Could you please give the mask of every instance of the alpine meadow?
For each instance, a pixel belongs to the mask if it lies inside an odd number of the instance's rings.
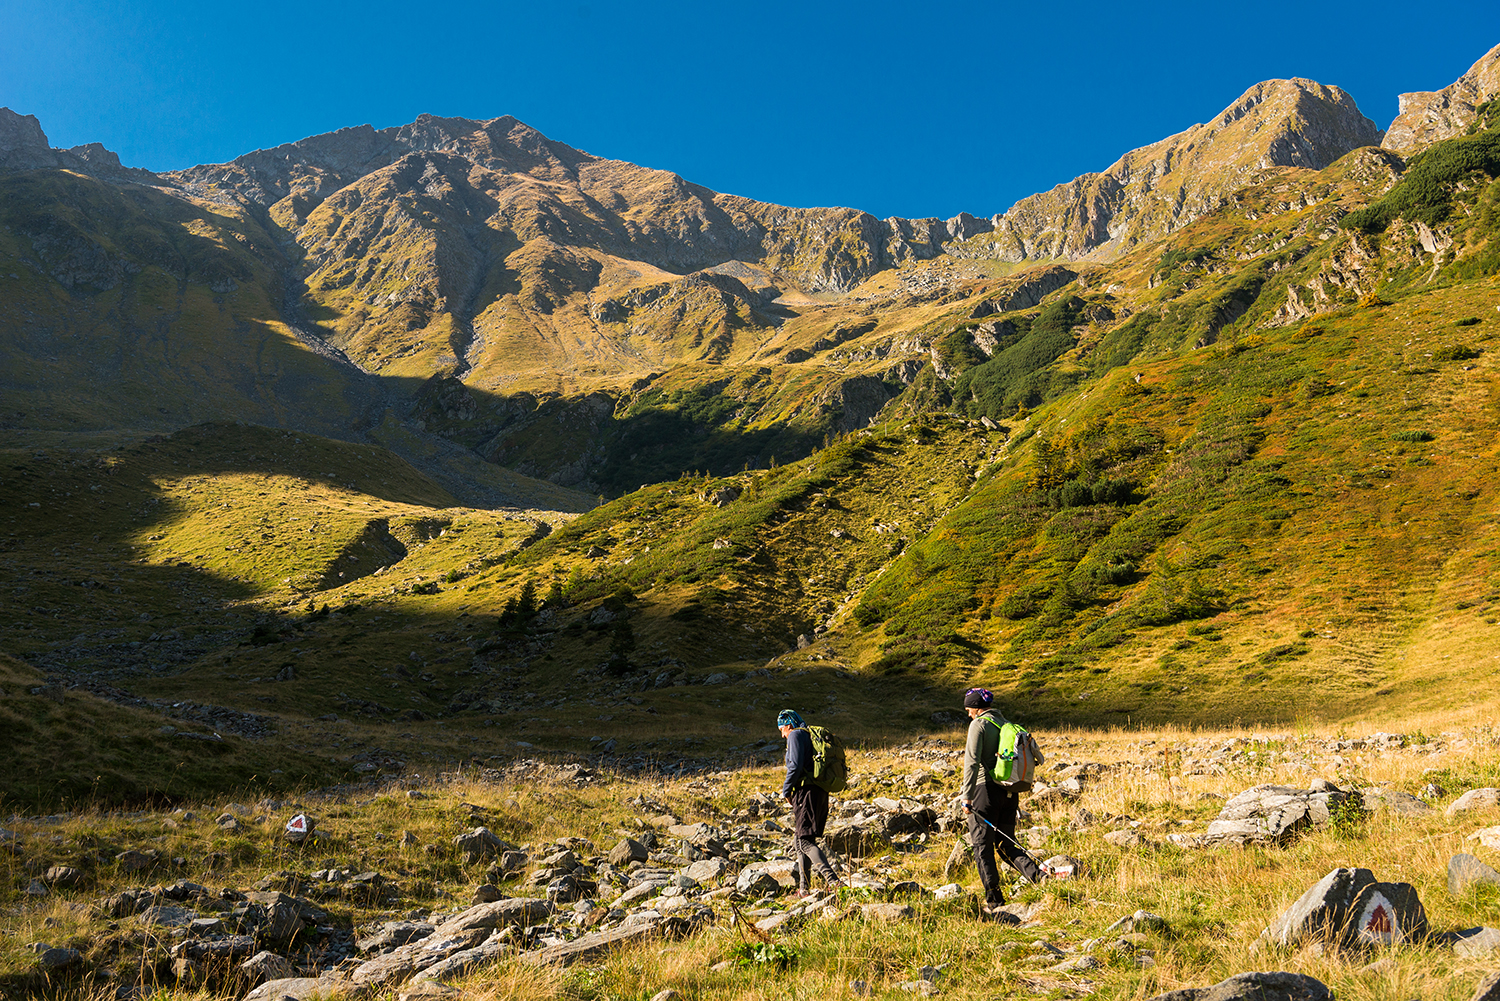
[[[0,727],[0,997],[134,1001],[312,998],[646,1001],[927,996],[1184,1001],[1497,1001],[1500,997],[1500,293],[1500,45],[1443,91],[1402,94],[1400,115],[1383,130],[1341,89],[1300,78],[1259,82],[1211,119],[989,216],[911,219],[758,202],[560,144],[511,117],[354,127],[162,174],[127,165],[99,143],[54,149],[37,118],[0,107]],[[959,792],[967,689],[984,688],[1045,754],[1015,833],[1049,878],[1010,883],[1003,913],[982,912]],[[844,885],[798,891],[776,716],[791,707],[847,747],[849,788],[834,793],[824,845]]]

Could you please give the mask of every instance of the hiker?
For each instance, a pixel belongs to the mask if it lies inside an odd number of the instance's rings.
[[[839,888],[845,885],[838,877],[817,842],[824,832],[829,810],[829,792],[812,783],[814,753],[811,739],[802,718],[795,710],[785,709],[778,714],[777,727],[787,742],[786,771],[782,794],[790,802],[793,814],[792,843],[797,875],[797,897],[806,896],[810,889],[811,876],[814,868],[829,888]]]
[[[1014,917],[999,910],[1004,901],[995,855],[996,847],[1009,864],[1031,882],[1040,882],[1044,875],[1035,862],[1014,840],[1020,793],[1001,786],[995,778],[1001,728],[1007,722],[993,706],[992,692],[974,687],[965,694],[964,706],[971,720],[967,735],[962,784],[962,794],[970,844],[973,848],[980,881],[985,893],[981,915],[1003,919]]]

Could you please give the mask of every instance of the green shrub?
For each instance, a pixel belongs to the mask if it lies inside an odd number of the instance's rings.
[[[1433,441],[1435,436],[1432,433],[1425,430],[1412,429],[1395,432],[1390,436],[1393,441],[1415,443]]]
[[[1460,137],[1439,142],[1412,159],[1402,180],[1381,199],[1364,208],[1348,214],[1339,222],[1343,228],[1374,234],[1384,232],[1396,218],[1435,226],[1445,222],[1451,213],[1454,190],[1460,181],[1477,171],[1492,177],[1500,174],[1500,130],[1491,130],[1476,135]]]

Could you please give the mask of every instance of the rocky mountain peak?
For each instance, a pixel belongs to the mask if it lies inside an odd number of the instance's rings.
[[[22,170],[58,166],[60,161],[51,148],[36,116],[18,114],[7,107],[0,107],[0,169]]]
[[[1500,44],[1476,61],[1464,75],[1441,91],[1408,93],[1399,95],[1399,114],[1388,129],[1382,144],[1384,148],[1403,153],[1408,153],[1439,141],[1463,134],[1476,117],[1476,107],[1500,95]]]
[[[971,251],[1014,261],[1043,258],[1109,259],[1139,244],[1161,238],[1222,205],[1230,192],[1248,182],[1257,172],[1276,167],[1322,169],[1353,149],[1381,142],[1379,127],[1360,113],[1352,98],[1339,88],[1295,78],[1260,82],[1247,90],[1210,121],[1126,154],[1103,172],[1082,175],[1047,192],[1025,198],[993,221],[993,235],[977,240]]]

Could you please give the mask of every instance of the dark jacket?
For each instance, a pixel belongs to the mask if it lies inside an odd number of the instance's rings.
[[[782,790],[784,796],[795,789],[809,784],[812,777],[813,761],[813,751],[811,739],[806,729],[798,728],[793,730],[787,735],[786,766],[786,776]]]

